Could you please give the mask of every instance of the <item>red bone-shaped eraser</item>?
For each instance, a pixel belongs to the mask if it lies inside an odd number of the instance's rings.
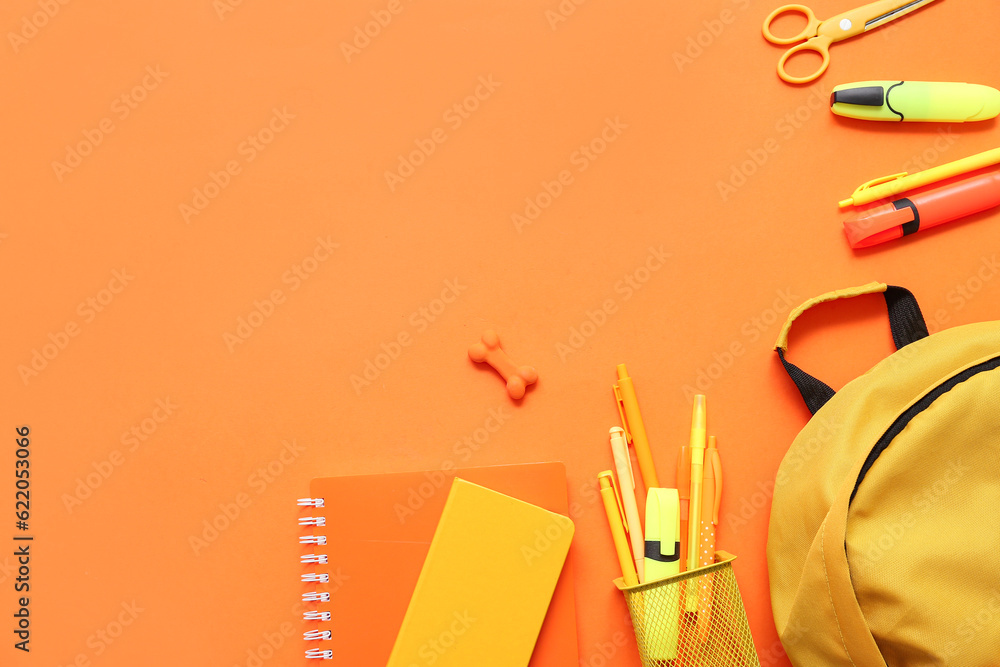
[[[492,366],[506,381],[506,389],[511,398],[516,400],[523,397],[527,385],[535,383],[538,378],[536,368],[529,366],[516,366],[501,347],[499,338],[495,330],[487,330],[483,335],[481,341],[471,346],[468,351],[469,357],[475,362],[485,362]]]

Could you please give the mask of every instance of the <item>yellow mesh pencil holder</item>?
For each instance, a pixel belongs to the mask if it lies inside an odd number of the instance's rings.
[[[614,583],[624,594],[632,621],[643,667],[760,667],[732,566],[735,556],[719,550],[716,554],[716,563],[652,582],[627,587],[619,577]]]

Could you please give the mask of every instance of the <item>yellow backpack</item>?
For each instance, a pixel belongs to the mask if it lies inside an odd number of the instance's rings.
[[[813,298],[791,312],[774,348],[813,415],[791,446],[777,473],[770,520],[767,553],[774,619],[786,653],[796,667],[855,665],[859,667],[983,667],[1000,665],[1000,322],[969,324],[929,335],[918,305],[910,291],[878,282]],[[883,292],[897,351],[836,392],[786,360],[788,329],[802,312],[824,301]]]

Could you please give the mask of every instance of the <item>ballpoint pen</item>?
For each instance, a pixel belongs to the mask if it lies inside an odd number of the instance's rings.
[[[694,400],[690,441],[691,461],[691,475],[688,538],[688,570],[695,570],[699,565],[700,541],[703,471],[707,424],[706,399],[705,395],[695,395]],[[695,584],[687,586],[686,608],[690,613],[698,609],[698,588]]]
[[[961,218],[1000,205],[1000,173],[993,172],[962,180],[921,193],[912,194],[888,204],[870,209],[857,217],[844,221],[845,232],[852,248],[862,248],[888,241]]]
[[[626,586],[634,586],[639,584],[635,565],[629,552],[629,548],[624,529],[622,509],[617,490],[613,480],[613,473],[609,470],[600,472],[598,476],[601,495],[606,512],[616,552],[623,575],[623,581]]]
[[[631,379],[628,375],[625,364],[618,364],[617,369],[619,380],[613,387],[627,441],[634,445],[645,489],[660,487],[652,457],[647,436],[638,405],[635,390]]]
[[[709,436],[708,447],[705,451],[704,470],[704,480],[702,492],[701,537],[699,548],[699,566],[703,567],[715,563],[716,533],[719,522],[719,509],[722,491],[722,468],[715,436]],[[702,585],[699,602],[697,623],[699,638],[704,642],[707,638],[711,623],[712,589],[712,580],[710,576],[701,577]]]
[[[644,540],[642,526],[638,511],[635,494],[635,481],[623,429],[614,426],[610,431],[611,446],[618,479],[618,486],[621,496],[625,519],[625,528],[632,546],[632,554],[635,564],[639,583],[647,581],[644,575]]]
[[[872,180],[858,187],[850,198],[840,201],[838,205],[842,208],[853,205],[858,206],[897,195],[908,190],[914,189],[1000,163],[1000,147],[912,174],[904,172]]]

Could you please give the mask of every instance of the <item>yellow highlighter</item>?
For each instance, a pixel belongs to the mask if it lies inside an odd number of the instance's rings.
[[[836,86],[831,95],[831,109],[834,114],[856,119],[903,122],[968,122],[992,119],[1000,114],[1000,90],[987,86],[967,83],[945,82],[897,81],[865,81]]]
[[[680,573],[680,516],[679,495],[677,489],[653,488],[648,490],[646,509],[645,570],[647,583]],[[672,595],[673,586],[661,586],[645,591],[647,609],[657,608],[663,615],[663,620],[647,630],[646,651],[653,660],[673,660],[677,658],[680,626],[680,608],[677,598]]]
[[[695,395],[694,400],[690,441],[691,465],[691,492],[689,505],[688,540],[688,557],[687,570],[695,570],[699,565],[702,489],[704,474],[704,457],[707,435],[707,420],[706,397],[702,395]],[[687,585],[685,608],[689,612],[695,612],[698,608],[698,585]]]
[[[618,559],[623,573],[623,581],[626,586],[635,586],[639,583],[635,565],[630,554],[624,528],[624,517],[619,494],[613,480],[613,474],[611,470],[601,472],[598,476],[600,489]]]

